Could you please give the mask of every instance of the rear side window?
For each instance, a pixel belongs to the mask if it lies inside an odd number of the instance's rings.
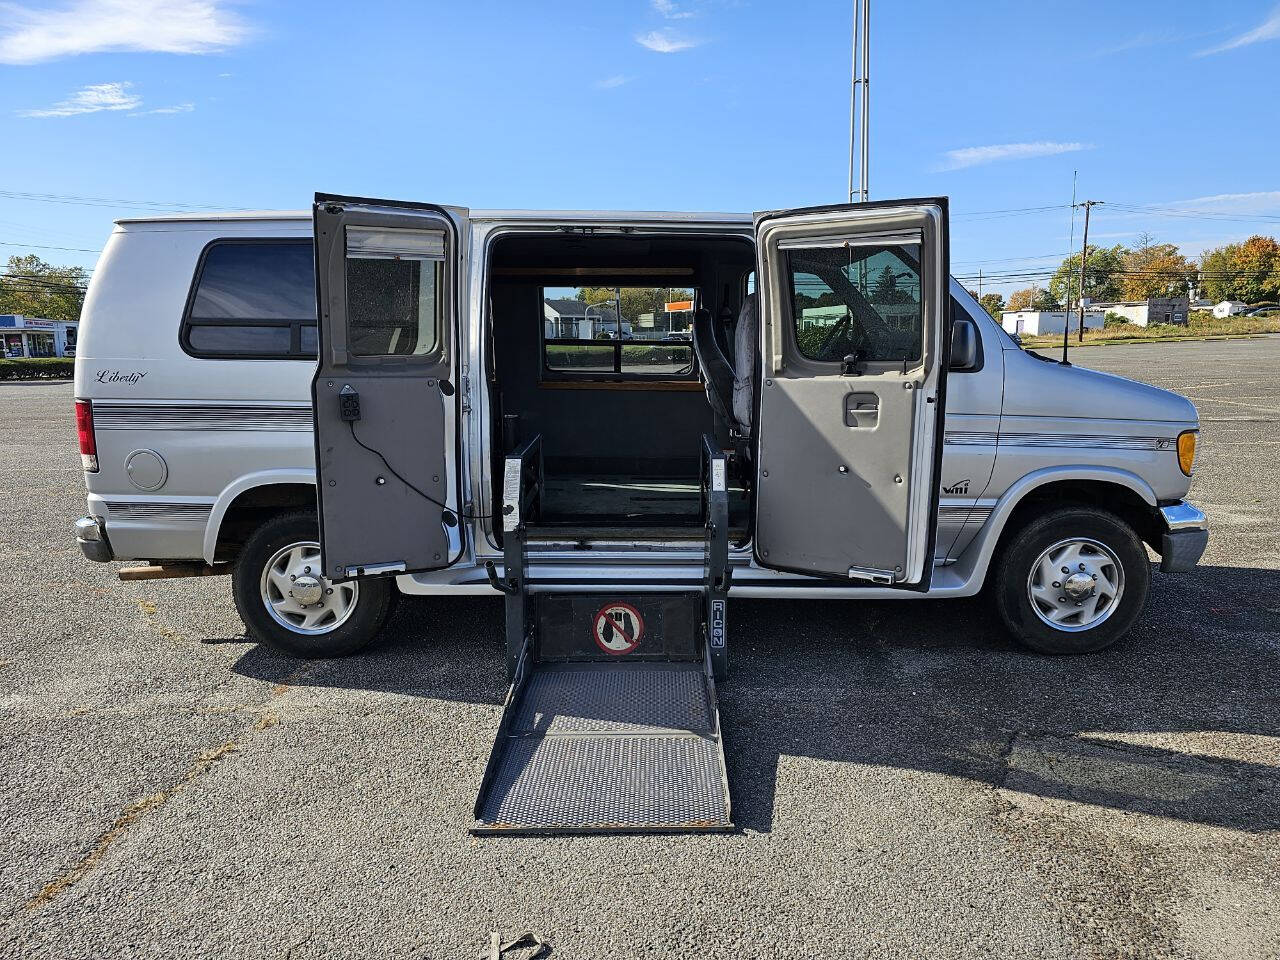
[[[208,245],[201,259],[180,336],[184,347],[191,354],[202,357],[250,359],[314,359],[317,354],[314,255],[311,241],[221,240]]]

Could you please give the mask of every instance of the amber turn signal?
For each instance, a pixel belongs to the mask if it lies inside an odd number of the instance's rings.
[[[1177,452],[1180,469],[1187,477],[1191,476],[1195,457],[1198,431],[1190,430],[1180,433],[1177,439]]]

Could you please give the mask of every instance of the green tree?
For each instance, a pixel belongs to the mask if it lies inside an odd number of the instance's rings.
[[[1226,300],[1240,299],[1235,276],[1237,254],[1241,244],[1229,244],[1204,252],[1200,262],[1201,290],[1204,297],[1214,302],[1220,302]]]
[[[1126,256],[1130,252],[1122,245],[1118,244],[1110,248],[1090,245],[1087,252],[1087,264],[1084,296],[1097,301],[1113,301],[1122,299],[1122,282]],[[1071,306],[1078,298],[1080,279],[1080,255],[1077,253],[1065,258],[1049,282],[1049,290],[1056,303]]]
[[[82,267],[60,267],[51,265],[33,255],[15,256],[9,258],[5,273],[0,274],[0,313],[13,313],[54,320],[73,321],[79,318],[87,282],[87,273]]]
[[[998,293],[987,293],[977,298],[980,305],[995,321],[1000,322],[1005,306],[1005,301],[1002,295]]]

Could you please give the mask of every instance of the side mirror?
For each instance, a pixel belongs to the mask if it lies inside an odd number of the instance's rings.
[[[950,365],[950,369],[954,371],[974,370],[979,366],[979,332],[973,320],[967,317],[956,317],[953,324]]]

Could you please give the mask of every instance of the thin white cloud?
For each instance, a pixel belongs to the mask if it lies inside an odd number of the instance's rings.
[[[180,54],[205,54],[223,50],[247,39],[249,29],[239,17],[225,9],[224,0],[77,0],[54,9],[37,9],[7,2],[0,5],[5,23],[0,29],[0,63],[18,65],[33,64],[61,57],[105,51],[160,52]]]
[[[1077,142],[1034,141],[959,148],[945,152],[945,160],[940,169],[953,170],[1011,160],[1022,160],[1055,155],[1083,150],[1092,149],[1092,145]]]
[[[695,15],[689,11],[682,11],[676,3],[672,0],[652,0],[652,6],[656,12],[665,18],[674,20],[681,19],[687,19]]]
[[[189,113],[195,111],[195,103],[187,102],[168,106],[130,113],[129,116],[160,115],[172,115],[176,114]]]
[[[1254,213],[1280,206],[1280,190],[1220,194],[1182,200],[1169,201],[1155,206],[1168,207],[1183,207],[1194,210],[1209,207],[1219,208],[1217,212],[1233,212]]]
[[[79,90],[66,99],[44,109],[22,111],[20,115],[35,118],[61,118],[107,111],[121,111],[134,110],[142,104],[142,98],[130,92],[131,82],[111,82],[89,85]]]
[[[1201,57],[1224,52],[1264,41],[1280,39],[1280,7],[1276,7],[1266,19],[1256,27],[1219,45],[1197,52],[1194,56]]]
[[[1144,48],[1171,43],[1184,38],[1170,31],[1143,31],[1128,39],[1098,50],[1091,54],[1092,57],[1102,57]]]
[[[616,74],[596,81],[595,86],[599,89],[614,89],[624,85],[631,81],[631,77],[620,74]]]
[[[694,48],[699,45],[700,41],[683,36],[669,29],[651,31],[637,36],[635,41],[652,51],[665,54],[674,53]]]

